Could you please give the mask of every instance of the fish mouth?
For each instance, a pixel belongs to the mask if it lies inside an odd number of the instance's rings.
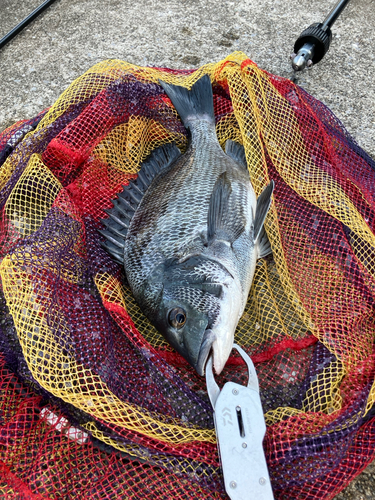
[[[210,329],[206,329],[204,334],[199,353],[197,363],[196,361],[195,368],[199,375],[204,376],[205,372],[205,368],[207,360],[211,351],[212,345],[216,339],[216,335],[214,331]]]

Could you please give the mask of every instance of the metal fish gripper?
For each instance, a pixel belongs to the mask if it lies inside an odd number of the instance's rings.
[[[242,348],[234,343],[233,348],[237,350],[248,366],[248,385],[244,386],[233,382],[226,382],[221,391],[214,378],[212,354],[208,360],[206,366],[206,379],[208,395],[214,410],[214,418],[219,455],[221,461],[226,491],[231,500],[274,500],[269,474],[262,444],[266,428],[259,392],[259,385],[255,368],[250,358]]]

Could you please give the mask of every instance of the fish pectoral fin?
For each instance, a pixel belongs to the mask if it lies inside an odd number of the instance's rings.
[[[209,205],[207,226],[208,224],[207,235],[207,241],[209,245],[216,240],[226,241],[231,244],[242,234],[245,228],[245,224],[241,214],[234,218],[230,210],[229,199],[232,192],[231,184],[226,172],[222,172],[216,181],[212,192]]]
[[[246,159],[245,151],[243,146],[237,142],[228,139],[225,144],[225,153],[233,159],[241,167],[247,172],[248,171]]]
[[[189,283],[188,286],[193,288],[197,288],[201,291],[207,293],[208,293],[213,296],[218,298],[222,298],[223,296],[223,285],[220,283],[214,283],[206,282],[204,283]]]
[[[263,225],[272,201],[271,197],[274,187],[274,183],[272,179],[271,181],[261,193],[257,200],[256,212],[254,222],[254,242],[256,242],[260,236]]]

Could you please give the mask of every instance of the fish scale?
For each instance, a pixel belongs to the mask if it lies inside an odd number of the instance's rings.
[[[178,159],[174,169],[157,184],[150,186],[146,201],[140,206],[139,211],[147,221],[148,230],[156,232],[166,244],[163,248],[163,254],[167,259],[180,254],[181,246],[181,241],[185,241],[183,247],[188,248],[190,243],[200,234],[207,232],[207,223],[208,207],[214,184],[218,176],[224,171],[231,171],[234,180],[239,179],[238,166],[224,153],[219,144],[212,124],[205,122],[194,125],[191,143],[185,155]],[[139,228],[135,222],[129,229],[128,237],[137,239]],[[244,192],[237,192],[241,196],[238,202],[238,206],[247,207],[249,203]],[[137,242],[129,248],[128,254],[138,251],[139,245]],[[156,249],[158,242],[150,246],[150,254]],[[252,203],[254,213],[256,206],[254,193]]]

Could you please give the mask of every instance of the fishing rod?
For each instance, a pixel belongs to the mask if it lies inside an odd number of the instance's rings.
[[[315,23],[313,24],[303,31],[294,44],[294,50],[290,57],[291,57],[294,71],[302,71],[305,67],[309,67],[320,62],[328,50],[332,39],[331,27],[349,2],[349,0],[339,0],[322,23]]]
[[[0,41],[0,49],[3,47],[28,25],[47,8],[56,0],[47,0],[44,2],[32,12],[22,21],[4,36]]]

